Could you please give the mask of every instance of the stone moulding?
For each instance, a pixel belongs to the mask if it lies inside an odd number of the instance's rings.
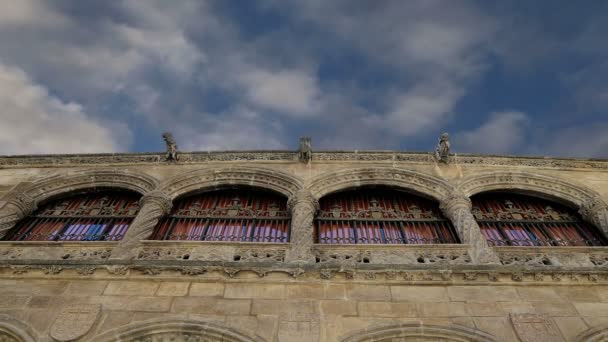
[[[557,177],[551,176],[552,177],[521,171],[493,171],[481,173],[466,177],[457,183],[457,189],[461,191],[468,196],[472,196],[479,193],[496,190],[516,190],[534,193],[539,196],[563,202],[578,209],[584,203],[594,199],[601,198],[600,194],[591,189],[568,180],[562,180]]]
[[[302,186],[301,181],[295,177],[285,172],[259,167],[250,167],[244,166],[239,167],[207,168],[187,171],[165,181],[160,185],[159,190],[167,194],[173,199],[186,194],[209,189],[220,188],[233,185],[251,186],[269,189],[284,195],[288,198],[294,195]]]
[[[102,261],[107,260],[118,243],[113,241],[87,242],[61,242],[39,241],[29,241],[25,242],[15,241],[0,241],[0,260],[64,260],[85,260]]]
[[[608,265],[608,247],[524,247],[502,246],[500,247],[493,247],[498,255],[502,265],[511,266],[535,266],[539,267],[548,266],[552,266],[566,268],[589,267],[603,267]]]
[[[362,167],[324,173],[314,177],[309,183],[307,187],[315,197],[319,199],[328,194],[341,190],[368,185],[377,185],[394,186],[402,189],[416,192],[426,197],[430,197],[438,201],[440,201],[454,190],[454,187],[446,181],[430,175],[419,172],[397,168],[381,167]]]
[[[185,320],[169,321],[161,319],[154,319],[117,328],[92,338],[91,342],[106,342],[123,341],[127,342],[162,341],[197,341],[220,342],[265,342],[263,338],[249,334],[245,334],[235,329],[222,326],[214,323],[191,320]]]
[[[13,342],[33,342],[40,341],[35,331],[26,324],[8,315],[4,314],[0,314],[0,341]]]
[[[361,342],[384,341],[421,341],[470,342],[498,342],[499,340],[494,336],[479,330],[459,325],[453,325],[443,326],[428,324],[423,322],[411,323],[382,326],[373,326],[369,328],[357,331],[340,340],[342,342]]]
[[[313,252],[315,256],[315,263],[320,264],[352,265],[363,264],[373,264],[377,265],[388,264],[419,265],[464,265],[472,263],[469,253],[469,246],[462,244],[422,245],[328,245],[318,244],[313,247]]]
[[[61,167],[69,165],[92,165],[107,164],[111,165],[130,164],[168,164],[164,159],[165,153],[161,152],[149,153],[90,154],[58,155],[38,155],[6,156],[0,157],[0,168],[19,167]],[[608,161],[597,159],[553,158],[480,155],[462,155],[450,155],[453,164],[470,165],[511,166],[522,167],[520,166],[549,168],[570,169],[583,168],[604,170],[608,169]],[[403,162],[427,164],[434,164],[433,153],[424,153],[389,151],[320,151],[313,154],[313,161],[333,162],[356,161],[366,162]],[[298,155],[296,151],[216,151],[212,152],[181,152],[178,164],[191,164],[211,162],[250,161],[277,161],[298,162]]]
[[[136,260],[188,260],[211,261],[252,262],[284,262],[286,250],[289,248],[289,244],[247,243],[213,242],[169,241],[157,241],[150,240],[143,241],[137,256]]]
[[[600,342],[608,340],[608,325],[604,325],[596,327],[587,330],[581,333],[571,341],[582,342]]]

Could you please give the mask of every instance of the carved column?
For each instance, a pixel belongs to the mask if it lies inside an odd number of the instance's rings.
[[[164,193],[155,191],[147,194],[140,200],[140,210],[121,241],[112,253],[111,259],[133,259],[136,255],[136,250],[140,240],[148,239],[152,234],[154,229],[161,218],[169,213],[172,207],[172,201],[170,197]]]
[[[580,207],[579,212],[583,218],[583,219],[592,224],[596,227],[603,233],[606,238],[608,238],[608,207],[602,199],[598,198],[591,198],[584,202]]]
[[[471,256],[474,263],[499,263],[498,258],[492,249],[488,246],[486,238],[483,235],[471,211],[472,207],[471,200],[463,193],[457,192],[453,192],[441,201],[440,207],[445,216],[453,223],[462,242],[471,246]]]
[[[14,227],[17,222],[34,212],[37,208],[37,202],[27,194],[23,193],[8,201],[2,209],[0,209],[0,239],[4,237],[10,229]]]
[[[314,231],[314,217],[319,208],[317,199],[307,190],[300,190],[290,198],[288,204],[292,215],[291,226],[291,234],[290,239],[291,247],[288,251],[286,257],[286,262],[297,262],[306,263],[310,262],[314,263],[315,258],[312,251]]]

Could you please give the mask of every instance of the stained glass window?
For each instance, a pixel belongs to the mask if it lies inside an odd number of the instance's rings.
[[[287,199],[273,193],[255,190],[239,189],[208,192],[187,197],[176,201],[170,215],[159,222],[153,238],[159,240],[227,241],[242,242],[272,242],[277,243],[289,241],[290,223],[290,217],[286,205]]]
[[[320,202],[320,210],[315,221],[316,231],[315,241],[324,244],[419,244],[458,243],[458,239],[450,222],[441,214],[437,203],[405,192],[378,188],[364,188],[359,190],[342,192],[322,198]]]
[[[141,195],[124,191],[94,191],[70,196],[52,201],[43,206],[34,213],[18,223],[11,233],[4,240],[25,241],[112,241],[121,240],[139,210],[138,201]]]
[[[505,193],[486,193],[472,197],[473,206],[472,211],[479,225],[490,246],[596,246],[605,245],[605,240],[594,227],[584,222],[576,212],[565,206],[543,199],[525,195]]]

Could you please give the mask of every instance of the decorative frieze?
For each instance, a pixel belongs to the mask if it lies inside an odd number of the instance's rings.
[[[315,245],[314,250],[315,259],[317,264],[330,264],[346,266],[353,266],[359,264],[390,265],[464,265],[472,263],[468,250],[468,246],[464,245],[459,246],[455,245],[415,245],[405,246],[401,245],[395,246],[361,245],[357,246]]]

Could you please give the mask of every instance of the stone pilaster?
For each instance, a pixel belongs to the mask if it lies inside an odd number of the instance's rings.
[[[442,200],[440,204],[440,208],[446,217],[451,220],[462,242],[470,245],[471,257],[474,263],[498,263],[498,258],[492,249],[488,246],[486,238],[482,234],[478,225],[471,211],[472,205],[471,201],[465,194],[458,192],[453,192]]]
[[[580,213],[584,220],[592,224],[596,227],[603,233],[606,238],[608,238],[608,207],[604,201],[598,198],[591,198],[582,203],[579,209],[579,213]]]
[[[33,213],[37,208],[37,202],[27,194],[23,193],[9,200],[1,210],[0,208],[0,239],[4,237],[11,228],[13,228],[18,221]]]
[[[121,241],[117,247],[113,251],[111,259],[134,259],[136,250],[140,240],[148,239],[152,234],[158,222],[161,218],[169,213],[172,207],[172,201],[170,197],[164,193],[155,191],[147,194],[140,200],[140,210]]]
[[[319,208],[317,199],[307,190],[300,190],[290,198],[288,204],[292,215],[291,228],[291,234],[290,238],[291,248],[287,251],[286,258],[286,262],[298,262],[303,263],[314,262],[314,256],[312,251],[314,231],[314,217]]]

